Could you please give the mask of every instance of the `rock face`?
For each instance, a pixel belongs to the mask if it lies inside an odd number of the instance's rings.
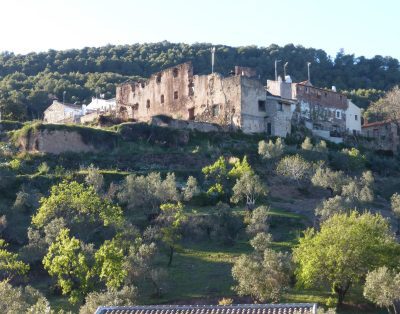
[[[18,144],[21,150],[32,152],[39,152],[55,154],[59,154],[67,152],[73,152],[77,153],[88,152],[95,152],[99,150],[98,148],[85,142],[80,134],[76,131],[54,130],[41,130],[36,132],[32,132],[25,136],[19,137]]]

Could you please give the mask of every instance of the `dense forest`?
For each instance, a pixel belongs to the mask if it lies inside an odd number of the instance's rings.
[[[115,85],[128,80],[145,78],[162,69],[186,61],[192,61],[196,75],[210,73],[210,52],[211,44],[197,43],[192,45],[171,43],[165,41],[158,43],[117,46],[109,45],[104,47],[76,49],[61,51],[50,50],[45,52],[22,55],[6,52],[0,53],[0,109],[5,119],[28,120],[41,117],[45,108],[56,98],[61,99],[65,90],[67,102],[87,103],[96,94],[105,94],[106,99],[115,95]],[[216,46],[216,71],[226,75],[237,65],[247,66],[256,68],[261,80],[274,78],[274,60],[280,60],[278,74],[283,75],[283,63],[288,62],[287,72],[296,82],[307,79],[307,62],[311,62],[311,79],[314,85],[329,88],[333,85],[353,99],[358,105],[364,108],[372,101],[376,101],[384,92],[400,82],[399,60],[391,57],[376,56],[370,59],[362,56],[357,57],[353,54],[347,54],[342,50],[334,57],[329,56],[324,50],[287,44],[283,47],[276,45],[265,47],[250,46],[242,47]]]

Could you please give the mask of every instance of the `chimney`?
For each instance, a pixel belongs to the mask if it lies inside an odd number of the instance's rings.
[[[333,92],[337,92],[336,87],[337,86],[332,86],[332,90]]]

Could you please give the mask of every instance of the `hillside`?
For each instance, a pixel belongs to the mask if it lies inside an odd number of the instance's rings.
[[[246,167],[243,157],[247,156],[248,163],[268,189],[268,195],[257,200],[256,206],[264,205],[270,207],[268,214],[268,229],[273,239],[272,248],[277,251],[291,252],[304,230],[315,225],[315,209],[330,196],[329,190],[312,184],[310,175],[297,182],[277,173],[276,166],[283,157],[298,154],[316,167],[322,160],[332,171],[341,171],[350,178],[361,178],[363,172],[371,169],[375,183],[372,188],[373,200],[357,203],[360,209],[365,208],[391,218],[390,199],[392,194],[400,189],[398,158],[377,155],[360,147],[358,153],[346,151],[344,146],[330,145],[324,149],[317,148],[318,141],[303,146],[304,134],[299,130],[292,136],[287,138],[285,152],[277,159],[265,159],[257,153],[262,136],[237,133],[205,133],[156,127],[145,124],[122,124],[103,129],[76,126],[8,123],[2,122],[1,127],[0,159],[0,235],[30,268],[25,278],[18,276],[12,280],[14,284],[30,284],[46,296],[54,308],[77,312],[83,301],[71,305],[61,293],[56,278],[43,269],[41,259],[51,243],[55,242],[53,231],[67,225],[74,237],[86,244],[85,255],[97,249],[116,234],[146,243],[146,228],[154,224],[149,218],[150,203],[134,205],[152,187],[141,190],[137,182],[138,191],[132,190],[127,194],[135,196],[126,200],[122,197],[127,176],[134,174],[138,176],[157,172],[161,174],[161,186],[173,185],[172,190],[184,193],[188,176],[197,178],[200,192],[190,199],[180,198],[186,218],[181,227],[171,266],[167,266],[169,250],[163,241],[156,240],[158,251],[148,263],[158,272],[140,276],[138,260],[130,260],[136,268],[133,284],[139,289],[136,298],[138,304],[159,303],[215,303],[224,296],[251,303],[249,297],[239,298],[231,288],[235,283],[231,274],[231,267],[238,256],[252,252],[245,226],[249,223],[249,214],[243,202],[233,203],[227,195],[218,195],[207,193],[212,180],[205,177],[202,169],[224,156],[228,169]],[[121,207],[125,221],[122,230],[112,224],[104,226],[98,224],[99,218],[86,219],[81,213],[78,220],[66,212],[58,212],[42,226],[31,218],[49,206],[55,196],[53,188],[63,182],[76,182],[104,202]],[[284,302],[317,302],[323,306],[332,296],[328,289],[312,289],[296,288],[293,282],[280,300]],[[46,153],[21,145],[46,133],[46,140],[58,139],[61,131],[67,138],[71,133],[74,140],[69,142],[70,151],[54,154]],[[363,298],[361,284],[351,288],[344,307],[339,313],[381,313],[374,306]],[[98,278],[88,291],[101,291],[105,289],[104,281]],[[92,149],[79,153],[73,152],[74,146],[83,143]],[[232,178],[223,183],[232,188]],[[91,190],[98,182],[103,182],[99,188]],[[222,201],[229,205],[222,205],[217,202]]]
[[[69,102],[88,103],[92,96],[104,94],[106,98],[115,97],[115,85],[128,80],[146,78],[156,71],[187,61],[192,61],[196,75],[210,73],[210,44],[200,43],[190,45],[161,42],[152,44],[138,44],[122,46],[108,46],[96,48],[87,48],[62,51],[50,50],[46,52],[18,55],[8,52],[0,53],[0,108],[4,118],[18,120],[30,120],[42,117],[43,111],[54,98],[62,99],[65,90],[65,101]],[[338,52],[336,56],[328,56],[326,52],[320,49],[310,48],[288,44],[283,47],[272,45],[265,47],[248,46],[244,47],[233,47],[216,45],[216,58],[215,71],[228,75],[235,65],[255,67],[262,81],[274,78],[274,60],[282,60],[278,69],[278,74],[283,76],[283,63],[288,62],[287,73],[291,75],[294,81],[302,81],[307,79],[307,62],[312,62],[311,71],[312,82],[317,86],[329,88],[334,85],[341,91],[346,93],[361,107],[366,108],[371,101],[375,101],[387,90],[400,82],[399,60],[389,57],[376,56],[371,58]]]

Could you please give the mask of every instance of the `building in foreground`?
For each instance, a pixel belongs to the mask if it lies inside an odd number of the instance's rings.
[[[313,132],[313,134],[334,142],[341,142],[344,135],[357,135],[361,133],[361,110],[354,104],[343,94],[337,92],[334,86],[332,90],[319,88],[314,86],[308,81],[293,84],[289,76],[284,81],[280,80],[267,80],[267,90],[273,95],[294,101],[296,105],[293,117],[293,123],[302,123]]]
[[[115,313],[124,314],[317,314],[317,305],[309,303],[301,303],[299,304],[249,304],[227,305],[222,306],[216,305],[161,305],[139,306],[126,307],[122,306],[99,307],[95,313],[96,314],[117,314]]]
[[[254,78],[255,72],[249,68],[235,67],[235,72],[226,78],[217,73],[206,75],[194,75],[191,62],[187,62],[154,74],[147,81],[126,83],[118,86],[116,91],[117,115],[120,119],[142,121],[150,121],[154,116],[165,115],[175,119],[204,123],[217,124],[227,130],[241,130],[246,133],[266,133],[271,135],[284,136],[291,133],[292,100],[268,94],[262,83]]]

